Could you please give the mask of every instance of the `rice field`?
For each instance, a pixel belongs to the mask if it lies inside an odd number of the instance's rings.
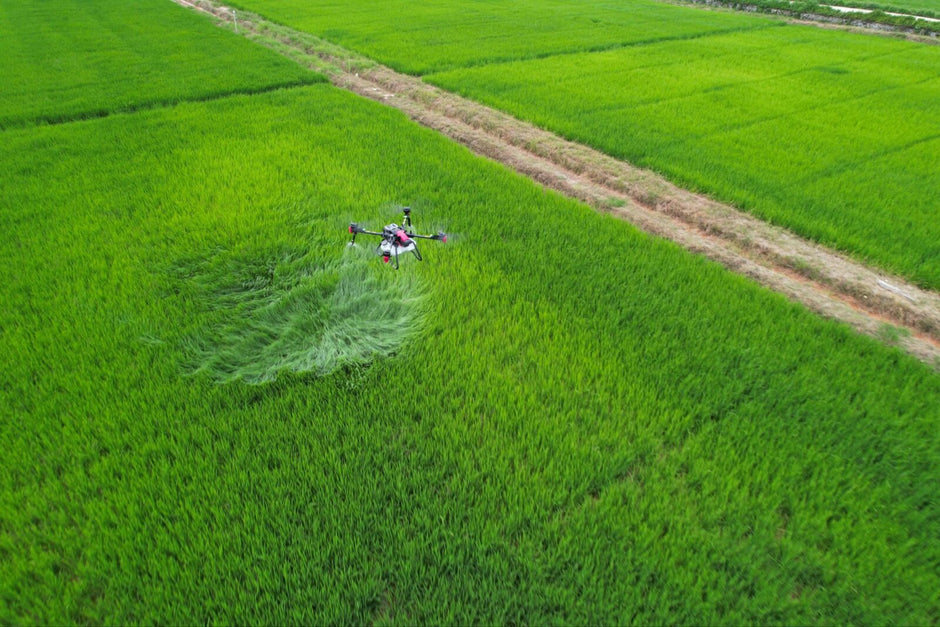
[[[825,320],[711,263],[553,193],[408,121],[399,113],[321,83],[181,102],[107,117],[0,130],[0,269],[0,451],[0,622],[7,623],[689,623],[934,623],[940,620],[940,507],[935,496],[940,454],[940,376],[902,353]],[[413,204],[418,228],[455,235],[395,272],[362,249],[346,248],[348,222],[384,225],[394,203]],[[393,343],[344,348],[344,320]],[[179,9],[200,33],[201,18]]]
[[[940,379],[927,368],[626,225],[543,191],[372,104],[323,86],[231,98],[69,125],[5,132],[2,162],[22,172],[4,193],[2,265],[7,269],[2,316],[4,485],[4,620],[38,622],[369,621],[389,617],[408,622],[609,621],[671,619],[683,622],[931,622],[937,609],[935,486]],[[315,268],[343,256],[347,222],[399,198],[424,200],[422,219],[464,234],[452,247],[426,250],[428,260],[393,273],[375,259],[373,269],[388,281],[420,280],[427,322],[394,356],[320,376],[285,371],[271,384],[227,383],[191,369],[191,339],[235,317],[203,290],[193,259],[248,269],[304,255]]]
[[[442,4],[416,3],[405,0],[359,0],[355,2],[287,0],[239,0],[231,5],[261,14],[272,20],[318,36],[374,58],[399,71],[419,75],[456,68],[504,61],[616,48],[665,40],[695,38],[710,34],[764,28],[776,25],[774,21],[739,15],[710,13],[694,8],[662,4],[653,0],[632,0],[626,3],[607,0],[584,0],[574,3],[563,0],[517,0],[513,2],[478,2],[474,0],[459,0]]]
[[[779,28],[605,52],[489,66],[430,76],[429,81],[506,110],[639,165],[659,171],[683,185],[711,193],[766,220],[906,276],[935,290],[940,284],[940,196],[926,191],[940,186],[940,116],[935,104],[940,96],[940,48],[813,29]]]
[[[410,2],[380,10],[368,2],[354,3],[358,10],[341,11],[335,3],[240,1],[247,8],[368,54],[395,68],[424,75],[429,82],[496,107],[568,137],[663,174],[679,184],[712,195],[765,219],[935,290],[940,284],[940,196],[927,191],[940,187],[940,117],[935,103],[940,99],[940,50],[936,46],[786,24],[769,18],[652,3],[513,3],[499,8],[473,3],[436,11]],[[478,37],[482,24],[503,36]],[[401,32],[405,22],[416,24],[414,36]],[[447,43],[428,44],[431,32]],[[645,19],[653,20],[664,32],[646,27]],[[507,41],[526,44],[510,53]],[[673,29],[672,15],[683,26]]]
[[[274,54],[261,54],[252,43],[219,32],[209,20],[189,15],[168,2],[136,2],[131,6],[120,0],[30,2],[26,0],[4,0],[0,7],[0,129],[102,116],[112,113],[250,91],[315,82],[323,79]]]

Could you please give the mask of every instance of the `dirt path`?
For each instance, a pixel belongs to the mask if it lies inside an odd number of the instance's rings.
[[[638,168],[583,145],[571,142],[493,109],[423,83],[419,78],[400,74],[318,38],[267,22],[256,15],[237,11],[238,32],[329,76],[334,85],[399,109],[419,123],[447,135],[478,154],[500,162],[546,186],[583,201],[597,209],[624,218],[641,229],[676,242],[805,305],[824,316],[845,322],[855,329],[899,347],[940,371],[940,294],[921,289],[896,276],[890,276],[711,199],[680,189],[656,174]],[[233,11],[211,0],[174,0],[179,4],[211,14],[233,29]]]
[[[875,11],[835,5],[819,5],[836,11],[837,15],[827,15],[801,11],[798,6],[792,10],[780,8],[761,7],[747,2],[737,2],[733,0],[659,0],[682,6],[696,6],[735,12],[757,12],[767,16],[774,15],[784,18],[788,23],[797,24],[832,30],[839,30],[873,36],[900,38],[928,45],[940,45],[940,39],[935,31],[924,31],[914,26],[903,26],[870,19],[863,19],[865,15]],[[938,19],[910,14],[894,13],[887,12],[886,15],[897,17],[909,17],[931,23],[940,22]],[[791,5],[796,3],[791,0]]]
[[[832,5],[819,5],[844,13],[853,13],[870,14],[874,12],[873,10],[861,8]],[[940,22],[940,19],[905,13],[899,13],[888,11],[884,11],[885,14],[890,16],[911,18],[935,23]],[[792,0],[790,4],[794,4]]]

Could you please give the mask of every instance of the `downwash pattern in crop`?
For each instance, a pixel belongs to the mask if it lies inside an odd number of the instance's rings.
[[[424,75],[429,82],[481,101],[553,131],[664,174],[681,185],[716,196],[765,219],[933,289],[940,289],[940,196],[930,190],[940,189],[940,47],[885,38],[791,25],[770,17],[729,13],[636,0],[626,2],[533,0],[508,3],[455,2],[441,8],[406,1],[341,3],[256,0],[239,0],[239,5],[362,52],[398,70]]]
[[[5,131],[0,161],[15,177],[0,191],[1,329],[0,412],[2,548],[0,618],[9,622],[366,622],[392,617],[422,622],[638,622],[929,623],[936,612],[938,515],[934,492],[940,457],[940,378],[922,365],[662,241],[549,192],[409,122],[398,113],[323,85],[225,99],[72,124]],[[374,257],[369,268],[391,282],[409,276],[426,286],[425,321],[392,357],[322,376],[282,371],[274,382],[221,384],[211,374],[188,375],[188,340],[219,318],[200,286],[178,273],[194,259],[222,259],[250,277],[261,261],[288,255],[283,275],[343,258],[348,222],[385,203],[425,198],[424,221],[463,235],[394,273]]]

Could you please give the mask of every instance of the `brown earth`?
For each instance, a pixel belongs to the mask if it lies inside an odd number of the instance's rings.
[[[940,370],[940,294],[920,288],[899,277],[886,274],[707,197],[678,188],[653,172],[643,170],[586,146],[565,139],[496,110],[429,85],[412,76],[401,74],[318,38],[271,23],[256,15],[237,11],[238,32],[329,76],[332,84],[401,110],[418,123],[447,135],[479,155],[501,162],[543,185],[583,201],[597,209],[624,218],[641,229],[673,241],[804,305],[824,316],[847,323],[856,330],[896,346]],[[233,11],[210,0],[173,0],[178,3],[213,15],[221,23],[233,28]]]

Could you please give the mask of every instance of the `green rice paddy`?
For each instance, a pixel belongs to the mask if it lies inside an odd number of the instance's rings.
[[[423,287],[411,273],[391,280],[369,269],[375,255],[371,246],[348,249],[342,256],[324,261],[303,248],[283,249],[271,254],[249,254],[241,258],[220,254],[180,268],[180,276],[201,288],[201,297],[208,307],[219,312],[193,339],[192,371],[207,373],[221,383],[240,381],[259,383],[273,380],[283,371],[328,375],[340,368],[359,367],[396,352],[420,328]]]
[[[907,276],[934,290],[940,286],[940,197],[925,190],[940,187],[940,118],[934,105],[940,98],[940,48],[808,28],[778,28],[597,53],[489,66],[430,76],[428,80],[498,107],[642,166],[662,172],[682,185],[712,193],[764,219]]]
[[[318,84],[188,101],[92,119],[0,130],[0,269],[0,451],[0,623],[693,623],[936,623],[940,618],[940,507],[935,494],[940,461],[940,376],[909,357],[808,311],[677,247],[545,190],[370,101]],[[417,227],[458,233],[453,244],[423,247],[425,262],[404,263],[398,272],[346,248],[350,220],[380,226],[389,219],[380,208],[394,202],[418,205]],[[342,320],[396,343],[343,353]],[[178,9],[199,33],[203,18]]]
[[[449,3],[447,10],[414,3],[348,3],[241,0],[241,6],[363,52],[397,69],[425,75],[427,81],[501,109],[563,135],[661,173],[685,187],[700,190],[793,231],[935,290],[940,288],[940,196],[927,191],[940,187],[940,121],[935,104],[940,100],[940,47],[782,23],[771,18],[636,1],[622,3],[586,2]]]
[[[359,0],[355,2],[288,0],[239,0],[231,5],[262,14],[275,21],[324,38],[376,59],[400,71],[418,74],[502,61],[621,47],[663,40],[694,38],[713,33],[764,28],[775,23],[734,14],[715,14],[688,7],[672,6],[649,0],[632,0],[628,3],[605,0],[584,0],[574,3],[563,0],[516,0],[512,2],[481,2],[474,0],[460,0],[442,5],[395,0]]]
[[[119,0],[33,2],[26,0],[3,0],[0,7],[0,129],[26,125],[104,116],[110,113],[271,88],[315,82],[323,79],[274,54],[261,54],[252,43],[221,33],[208,19],[191,15],[168,2],[136,2],[131,5]]]

